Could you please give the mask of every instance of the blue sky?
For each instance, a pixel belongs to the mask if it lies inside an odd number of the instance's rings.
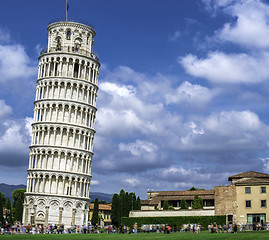
[[[201,188],[212,189],[214,185],[226,184],[229,175],[251,170],[269,173],[269,117],[268,113],[269,93],[269,1],[255,0],[167,0],[101,0],[97,1],[79,0],[69,0],[69,19],[80,19],[93,25],[96,32],[94,50],[99,55],[101,64],[97,104],[98,110],[95,128],[94,152],[91,191],[98,191],[110,193],[119,192],[122,187],[127,191],[134,191],[144,199],[148,189],[159,190],[184,190],[193,186]],[[47,26],[52,19],[65,18],[65,0],[22,1],[5,1],[5,7],[0,8],[0,182],[12,184],[25,184],[33,113],[39,49],[47,44]]]

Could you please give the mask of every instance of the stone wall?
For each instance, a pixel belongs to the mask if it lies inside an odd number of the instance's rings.
[[[152,211],[153,210],[139,211],[132,211],[129,213],[129,217],[169,217],[188,216],[213,216],[215,215],[215,211],[213,210],[206,210],[202,209],[200,210],[164,210],[160,211],[156,210]]]
[[[215,193],[215,214],[218,215],[231,215],[235,216],[236,214],[237,205],[236,200],[236,189],[235,185],[230,185],[228,186],[216,186],[214,187]]]

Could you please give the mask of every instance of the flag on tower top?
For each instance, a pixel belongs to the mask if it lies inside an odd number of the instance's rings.
[[[69,8],[69,5],[67,1],[66,2],[66,8],[67,12]]]

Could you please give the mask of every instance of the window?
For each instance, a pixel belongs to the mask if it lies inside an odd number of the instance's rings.
[[[261,206],[262,208],[266,208],[267,206],[267,201],[265,200],[261,200]]]
[[[245,194],[250,194],[251,192],[251,187],[245,187]]]
[[[69,40],[70,40],[71,36],[71,34],[70,30],[68,30],[66,35],[66,39]]]
[[[251,208],[251,200],[246,200],[246,208]]]
[[[261,187],[261,193],[266,193],[266,187]]]

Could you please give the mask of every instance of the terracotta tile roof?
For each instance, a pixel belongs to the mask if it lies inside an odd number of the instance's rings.
[[[155,191],[159,194],[156,196],[189,196],[189,195],[191,196],[200,195],[198,196],[202,195],[206,195],[210,194],[214,195],[214,190],[197,190],[193,191],[158,191],[160,192]]]
[[[261,184],[265,183],[263,184],[269,184],[269,177],[268,179],[266,178],[250,178],[246,179],[239,180],[234,184],[237,185],[244,185],[248,184],[249,185],[257,183]]]
[[[269,174],[262,173],[253,171],[249,171],[247,172],[241,173],[236,175],[230,176],[228,179],[228,181],[232,181],[232,179],[248,178],[269,178]]]
[[[141,205],[148,205],[150,201],[151,200],[141,200]]]
[[[186,200],[193,200],[195,195],[197,195],[203,199],[205,200],[214,199],[214,190],[197,190],[195,191],[162,191],[158,192],[158,195],[153,197],[151,201],[150,199],[149,205],[158,205],[161,201],[170,200],[182,200],[183,198]],[[157,192],[158,191],[154,192],[157,193]]]
[[[99,204],[99,210],[111,210],[111,204]],[[92,202],[90,205],[90,210],[93,210],[94,209],[94,205]]]

